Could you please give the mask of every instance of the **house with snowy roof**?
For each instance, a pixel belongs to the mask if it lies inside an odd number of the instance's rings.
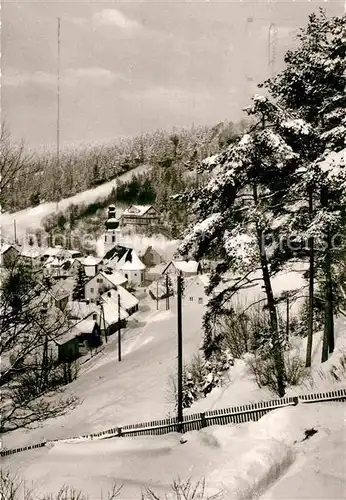
[[[160,219],[160,215],[158,211],[151,205],[130,205],[122,214],[120,218],[120,222],[121,226],[143,227],[147,227],[159,224]]]
[[[39,248],[37,247],[29,247],[31,246],[24,248],[21,250],[20,258],[21,256],[21,262],[28,265],[29,266],[34,268],[38,266],[39,266],[41,258],[41,252]]]
[[[162,273],[163,275],[168,274],[172,274],[177,275],[181,272],[183,277],[195,276],[202,273],[201,264],[193,259],[188,259],[182,260],[172,260],[165,268]]]
[[[140,259],[137,254],[132,248],[128,248],[125,254],[120,258],[116,264],[116,269],[121,273],[128,279],[129,283],[140,285],[144,283],[145,276],[144,274],[146,267]]]
[[[101,337],[100,316],[98,312],[95,312],[87,317],[81,320],[76,320],[71,328],[71,331],[78,340],[79,346],[79,350],[80,354],[87,354],[88,351],[91,351],[101,345]]]
[[[122,285],[126,285],[128,279],[122,274],[113,270],[112,272],[100,271],[94,276],[87,281],[84,286],[85,294],[85,299],[92,301],[96,301],[100,295],[107,291]]]
[[[118,290],[110,290],[104,293],[100,298],[100,303],[102,318],[102,323],[104,319],[104,326],[101,322],[101,331],[105,326],[107,330],[107,334],[111,334],[118,330],[119,328],[124,326],[124,323],[130,314],[127,312],[124,301],[122,299],[120,291],[122,287],[118,287]],[[119,305],[119,294],[120,296],[120,308]],[[129,303],[133,303],[131,298]],[[129,292],[124,291],[130,295]]]
[[[71,303],[72,299],[72,295],[74,286],[74,278],[69,278],[67,279],[61,279],[54,284],[51,288],[48,293],[52,297],[54,306],[58,308],[62,311],[66,310],[67,305]]]
[[[92,277],[96,275],[101,268],[102,260],[101,258],[92,256],[93,255],[89,255],[85,258],[80,258],[79,261],[82,266],[84,266],[84,270],[87,277]]]
[[[145,275],[145,281],[147,282],[151,282],[156,281],[162,278],[163,272],[166,268],[167,267],[167,263],[162,263],[157,265],[146,270]]]
[[[151,246],[148,246],[145,251],[141,254],[140,255],[141,260],[145,265],[148,269],[149,268],[156,266],[165,262],[165,261],[162,255],[155,249]]]
[[[144,274],[146,267],[138,256],[135,250],[131,248],[116,245],[115,247],[107,252],[103,258],[104,266],[112,269],[120,273],[131,283],[138,285],[143,284],[145,278]]]
[[[188,279],[185,283],[183,300],[184,300],[185,305],[205,305],[209,299],[206,293],[206,288],[209,284],[209,276],[201,274]]]

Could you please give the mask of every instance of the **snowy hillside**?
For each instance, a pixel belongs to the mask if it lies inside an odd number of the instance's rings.
[[[103,198],[109,195],[116,185],[117,179],[113,180],[91,189],[77,194],[68,198],[60,200],[58,204],[54,202],[43,203],[36,207],[9,214],[5,213],[0,215],[0,220],[1,234],[6,237],[13,238],[13,224],[15,219],[17,228],[17,235],[19,239],[24,236],[26,232],[39,228],[43,219],[47,216],[58,211],[63,211],[73,204],[89,204],[94,202],[99,198]],[[119,176],[118,179],[122,181],[127,181],[135,175],[148,171],[151,167],[147,165],[143,165],[134,169]]]

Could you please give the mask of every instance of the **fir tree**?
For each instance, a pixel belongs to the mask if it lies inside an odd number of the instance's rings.
[[[81,264],[78,268],[76,280],[72,296],[73,300],[83,300],[85,297],[85,290],[84,286],[87,279],[87,278],[83,264],[82,266]]]
[[[305,205],[301,207],[294,219],[295,226],[309,225],[304,236],[308,236],[310,256],[310,284],[309,291],[311,309],[313,304],[313,274],[317,265],[317,275],[325,295],[325,330],[322,361],[328,359],[328,352],[334,352],[334,321],[333,314],[338,297],[334,283],[338,254],[333,247],[333,236],[342,225],[345,190],[344,186],[345,178],[344,169],[339,166],[344,162],[340,156],[333,162],[329,153],[342,151],[346,145],[346,95],[345,91],[346,51],[345,37],[346,31],[346,16],[327,18],[324,12],[321,8],[319,14],[311,14],[307,28],[302,29],[298,37],[300,43],[296,50],[288,52],[285,57],[286,68],[273,79],[265,82],[265,86],[287,111],[291,111],[314,127],[316,139],[313,144],[309,144],[307,150],[310,156],[310,164],[306,161],[297,178],[296,194],[309,201],[309,215],[307,219]],[[309,334],[306,365],[310,367],[311,361],[312,331],[313,318],[310,310]],[[317,245],[322,239],[324,245]],[[316,251],[313,243],[319,247]]]

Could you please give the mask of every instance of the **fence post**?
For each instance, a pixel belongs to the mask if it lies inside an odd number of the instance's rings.
[[[117,429],[117,435],[119,438],[122,434],[122,429],[123,428],[119,427]]]
[[[201,424],[202,428],[206,427],[207,425],[206,419],[205,416],[205,412],[204,412],[200,414],[201,420]]]

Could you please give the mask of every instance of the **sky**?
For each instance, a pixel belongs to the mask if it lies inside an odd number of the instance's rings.
[[[245,116],[242,109],[249,104],[251,95],[259,91],[255,85],[283,67],[283,56],[287,49],[294,46],[297,29],[307,23],[309,13],[323,6],[329,15],[341,15],[344,11],[344,0],[313,1],[301,0],[230,0],[176,1],[172,0],[110,1],[14,1],[4,0],[1,11],[2,25],[1,53],[2,57],[1,114],[14,140],[23,140],[27,147],[54,146],[57,134],[57,74],[60,67],[60,146],[78,143],[92,143],[111,140],[119,136],[132,136],[162,128],[168,130],[178,127],[196,125],[212,125],[225,120],[239,120]],[[58,18],[60,18],[60,58],[58,58]],[[269,30],[272,23],[272,41],[269,45]]]

